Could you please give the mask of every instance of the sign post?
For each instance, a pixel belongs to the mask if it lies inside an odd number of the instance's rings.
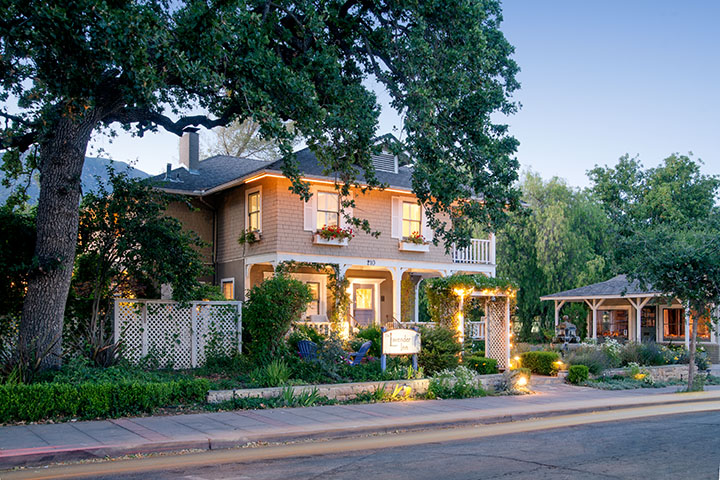
[[[419,353],[421,348],[421,337],[419,332],[415,330],[403,329],[386,330],[385,328],[382,328],[382,346],[381,367],[384,372],[386,368],[386,359],[387,355],[413,355],[413,367],[416,372],[418,368],[417,361],[417,353]]]

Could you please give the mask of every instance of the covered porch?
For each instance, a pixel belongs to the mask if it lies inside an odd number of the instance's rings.
[[[562,307],[569,302],[579,302],[588,305],[587,328],[588,336],[595,340],[613,338],[619,341],[653,342],[664,343],[683,343],[689,348],[691,330],[690,313],[678,299],[669,300],[656,291],[646,288],[641,288],[637,281],[631,281],[624,275],[619,275],[609,280],[574,289],[543,296],[541,300],[554,302],[555,324],[556,328],[560,320]],[[714,346],[718,344],[717,333],[713,331],[702,321],[698,331],[698,342]]]

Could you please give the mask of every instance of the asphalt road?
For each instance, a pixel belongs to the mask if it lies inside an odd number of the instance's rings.
[[[720,464],[720,411],[680,414],[506,434],[453,441],[446,441],[328,454],[317,454],[291,458],[265,459],[224,464],[198,465],[173,468],[172,456],[164,470],[105,475],[94,474],[91,478],[168,479],[208,480],[227,479],[413,479],[598,479],[602,478],[673,479],[718,479]],[[391,443],[402,444],[403,435],[395,435]],[[454,432],[449,430],[433,433],[440,439],[447,437],[441,432]],[[387,437],[376,437],[377,444],[384,443]],[[324,447],[314,444],[315,451],[321,452]]]

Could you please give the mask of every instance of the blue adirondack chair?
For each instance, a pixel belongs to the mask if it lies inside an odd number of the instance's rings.
[[[312,341],[306,340],[300,340],[298,343],[298,348],[300,356],[303,360],[317,360],[317,353],[318,345]]]
[[[359,365],[369,350],[372,344],[371,340],[363,343],[360,348],[357,352],[351,353],[349,355],[352,360],[351,365]]]

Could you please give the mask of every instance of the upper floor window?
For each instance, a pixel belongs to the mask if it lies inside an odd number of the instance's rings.
[[[403,202],[402,207],[402,234],[403,238],[407,238],[415,234],[420,234],[421,230],[421,206],[417,203],[407,202]]]
[[[339,225],[339,198],[337,193],[325,192],[319,191],[321,192],[317,192],[317,229],[319,230],[326,226],[335,226]]]
[[[262,194],[261,187],[256,187],[258,188],[248,190],[246,194],[246,214],[247,230],[254,231],[262,231]]]

